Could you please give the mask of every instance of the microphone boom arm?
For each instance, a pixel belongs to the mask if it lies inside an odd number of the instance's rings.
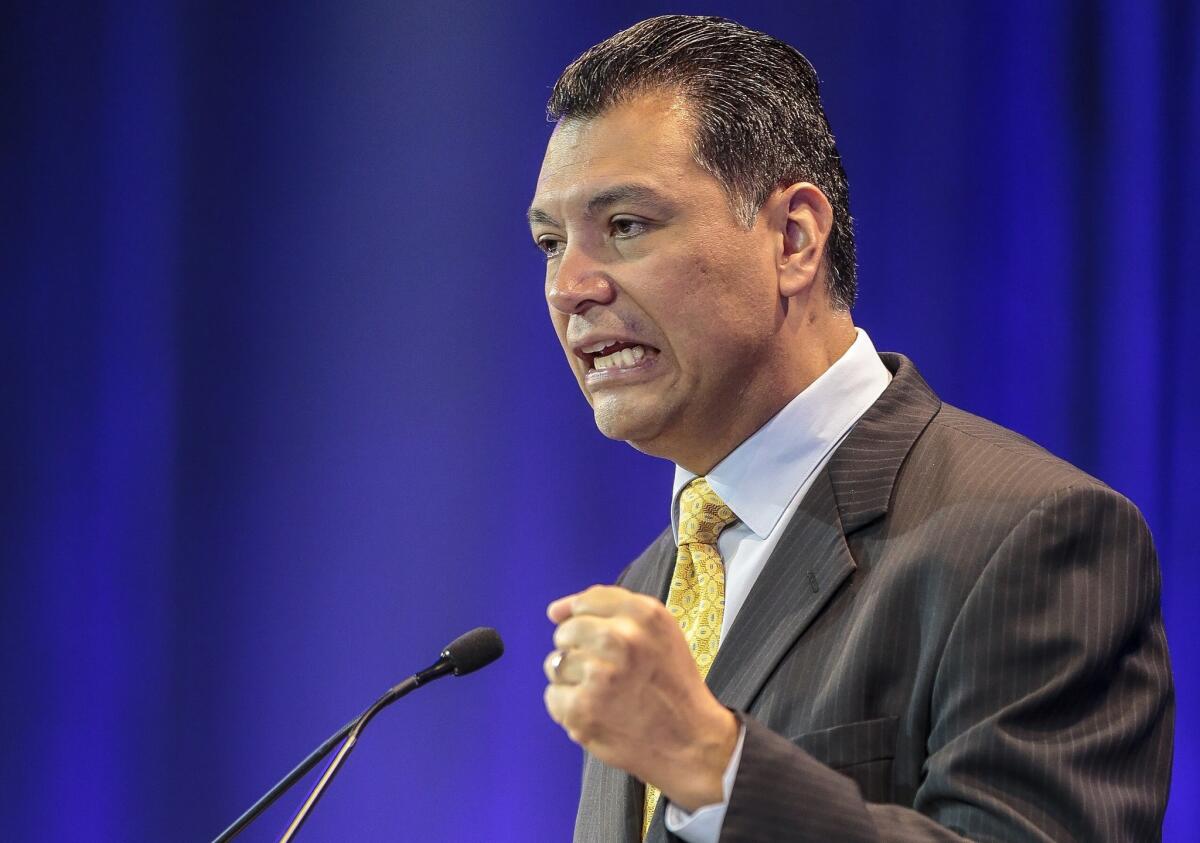
[[[384,708],[430,679],[453,670],[446,663],[445,670],[431,677],[423,678],[423,674],[428,674],[444,664],[440,662],[427,670],[410,677],[392,688],[382,696],[349,725],[349,733],[342,745],[314,787],[280,839],[278,843],[290,843],[356,744],[361,733],[369,721]]]
[[[215,839],[212,843],[228,843],[323,759],[340,741],[345,741],[281,839],[286,842],[292,839],[353,747],[364,727],[379,711],[425,683],[455,671],[452,663],[444,656],[432,666],[406,679],[389,690],[361,714],[347,723],[317,748],[247,810]]]
[[[215,839],[212,843],[228,843],[327,755],[341,741],[347,736],[360,717],[356,717],[347,723],[317,748],[239,817]]]
[[[291,841],[353,748],[366,725],[381,710],[415,689],[433,680],[452,673],[457,676],[473,672],[499,658],[504,652],[503,642],[495,629],[480,627],[458,637],[444,649],[435,663],[391,688],[361,714],[340,729],[316,749],[218,836],[212,843],[228,843],[327,755],[339,741],[345,740],[280,839],[281,843]]]

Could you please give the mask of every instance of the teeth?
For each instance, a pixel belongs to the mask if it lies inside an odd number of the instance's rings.
[[[629,348],[623,349],[606,356],[594,357],[593,364],[597,370],[603,370],[609,368],[626,368],[634,366],[646,357],[646,350],[641,346],[636,346]]]
[[[582,351],[590,354],[599,352],[610,345],[614,344],[614,341],[602,341],[583,348]]]

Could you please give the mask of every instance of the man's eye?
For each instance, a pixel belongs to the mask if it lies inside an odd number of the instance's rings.
[[[537,247],[542,251],[545,257],[550,258],[558,256],[561,252],[563,246],[563,242],[556,238],[547,236],[538,239],[536,242]]]
[[[626,218],[617,218],[612,220],[611,226],[615,236],[619,238],[626,238],[638,236],[647,230],[647,224],[639,220]]]

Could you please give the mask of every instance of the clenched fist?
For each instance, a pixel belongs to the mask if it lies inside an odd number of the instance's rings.
[[[549,683],[543,696],[550,716],[566,730],[570,738],[606,764],[623,769],[647,783],[654,784],[671,801],[688,811],[723,800],[722,776],[736,744],[739,728],[736,717],[711,694],[699,673],[678,624],[661,601],[614,586],[595,586],[555,601],[548,606],[548,617],[558,625],[553,637],[556,650],[547,657],[544,667]]]

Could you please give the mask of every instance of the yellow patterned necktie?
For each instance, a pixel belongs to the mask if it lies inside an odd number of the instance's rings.
[[[739,519],[711,488],[705,477],[696,477],[681,491],[679,509],[679,543],[675,567],[666,604],[668,609],[678,622],[690,647],[701,677],[706,677],[718,650],[724,610],[725,592],[724,566],[716,544],[719,535],[723,529]],[[646,785],[642,838],[646,836],[659,796],[659,790],[651,785]]]

